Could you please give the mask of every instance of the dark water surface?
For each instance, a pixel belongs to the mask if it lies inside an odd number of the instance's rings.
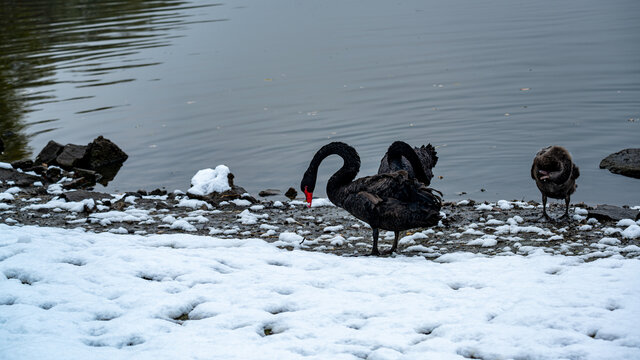
[[[598,168],[599,161],[611,152],[640,145],[640,2],[635,0],[491,1],[265,1],[251,0],[216,3],[205,1],[0,1],[0,133],[8,148],[0,162],[32,157],[51,139],[64,143],[86,144],[99,135],[110,138],[131,156],[107,190],[120,191],[157,188],[186,189],[196,170],[226,163],[240,184],[253,193],[266,188],[296,187],[315,150],[334,139],[354,145],[362,157],[361,175],[374,174],[388,145],[399,138],[417,146],[429,142],[437,146],[440,157],[433,186],[443,191],[446,199],[540,199],[528,172],[536,150],[551,143],[565,145],[572,153],[582,172],[574,202],[640,205],[640,180],[623,177]],[[319,190],[341,162],[337,157],[322,166]]]

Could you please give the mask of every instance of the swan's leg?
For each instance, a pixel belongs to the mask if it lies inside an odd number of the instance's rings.
[[[540,220],[544,217],[547,221],[553,221],[549,216],[546,211],[547,197],[545,194],[542,194],[543,210],[543,216],[542,216],[538,219]]]
[[[373,245],[371,255],[379,256],[380,254],[378,248],[378,242],[379,232],[378,228],[374,228],[373,231]]]
[[[393,244],[391,248],[388,252],[385,252],[385,255],[389,255],[396,251],[398,243],[399,236],[400,232],[398,231],[394,231],[395,236]]]
[[[570,195],[567,195],[565,198],[565,212],[561,219],[566,219],[564,220],[570,221],[570,220],[569,216],[568,211],[570,200]]]

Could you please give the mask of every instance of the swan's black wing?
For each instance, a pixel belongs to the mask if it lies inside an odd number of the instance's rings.
[[[580,172],[578,167],[574,164],[573,163],[572,172],[571,178],[575,180],[576,179],[580,176]]]
[[[432,226],[438,223],[442,199],[433,193],[432,189],[428,188],[418,181],[408,177],[407,173],[403,171],[392,173],[376,175],[357,179],[345,188],[340,206],[356,217],[368,223],[373,227],[391,230],[404,230],[417,227]]]

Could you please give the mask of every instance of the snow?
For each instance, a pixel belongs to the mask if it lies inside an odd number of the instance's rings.
[[[601,244],[614,246],[619,244],[621,243],[619,239],[615,238],[605,237],[598,242]]]
[[[139,209],[130,209],[123,211],[111,211],[99,213],[93,213],[89,215],[89,221],[93,222],[93,223],[97,222],[105,226],[113,223],[122,222],[127,222],[131,223],[151,220],[151,218],[148,211]]]
[[[339,231],[344,229],[344,226],[342,225],[337,225],[335,226],[330,226],[324,227],[323,232],[334,232]]]
[[[0,168],[7,169],[13,169],[12,165],[8,163],[2,162],[0,162]]]
[[[170,224],[170,229],[178,230],[182,230],[192,232],[197,230],[194,226],[187,221],[183,219],[179,219],[181,220],[176,220]]]
[[[191,182],[192,187],[187,192],[191,194],[204,196],[216,192],[220,193],[231,189],[228,182],[228,175],[230,171],[228,167],[224,165],[219,165],[214,169],[209,168],[200,170],[192,177]]]
[[[617,222],[616,226],[622,227],[625,226],[636,225],[636,223],[634,220],[630,219],[622,219]]]
[[[490,247],[495,246],[497,243],[497,237],[494,235],[490,235],[486,234],[479,238],[472,240],[467,243],[467,245],[471,246],[475,246]]]
[[[279,242],[282,244],[288,245],[292,245],[297,248],[298,248],[300,244],[304,239],[303,237],[297,234],[290,232],[284,232],[279,235]]]
[[[234,199],[229,201],[230,203],[234,203],[237,206],[250,206],[252,203],[250,201],[243,199]]]
[[[23,190],[19,187],[12,187],[6,190],[5,189],[5,193],[10,194],[16,194]]]
[[[337,235],[329,240],[330,244],[333,246],[342,246],[345,244],[346,240],[343,236],[339,235]]]
[[[588,214],[588,210],[580,208],[575,208],[574,211],[575,214],[580,215],[586,215]]]
[[[503,210],[508,210],[513,208],[513,205],[508,201],[504,200],[500,200],[497,202],[497,206],[501,208]]]
[[[634,239],[640,237],[640,226],[635,224],[628,226],[626,229],[621,232],[621,235],[625,238]]]
[[[463,252],[446,254],[431,262],[421,257],[345,257],[297,250],[287,251],[259,239],[225,239],[185,234],[169,234],[142,236],[0,224],[0,359],[263,359],[472,359],[640,359],[640,301],[640,260],[615,257],[584,262],[581,258],[547,254],[534,247],[520,247],[528,256],[486,256]],[[290,232],[280,233],[278,241],[297,247],[304,237]],[[617,242],[603,237],[602,244],[613,245]],[[333,236],[336,246],[347,241]],[[629,245],[629,251],[640,251],[636,245]],[[486,242],[496,236],[483,235]],[[434,250],[423,247],[425,254]]]
[[[475,210],[481,211],[488,210],[492,210],[493,208],[494,207],[490,204],[480,204],[475,206]]]
[[[246,209],[237,215],[240,219],[238,221],[246,225],[256,224],[259,220],[260,219],[264,219],[268,218],[268,214],[256,214],[252,213],[247,209]]]
[[[311,207],[313,208],[317,207],[334,206],[336,206],[327,198],[313,198]],[[299,205],[308,206],[308,204],[306,201],[296,200],[291,200],[288,204],[295,206],[295,205]]]
[[[204,201],[195,199],[183,198],[182,198],[176,206],[181,207],[186,207],[190,208],[197,209],[204,207],[208,209],[212,209],[211,205]]]
[[[92,199],[85,199],[79,202],[68,202],[57,197],[44,204],[33,204],[22,208],[23,211],[30,210],[53,209],[63,209],[72,212],[81,212],[87,209],[93,209],[95,206],[95,201]]]

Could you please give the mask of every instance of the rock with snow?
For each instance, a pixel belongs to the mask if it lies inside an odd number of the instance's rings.
[[[200,170],[192,177],[191,182],[192,187],[186,192],[193,195],[205,196],[215,192],[220,193],[231,189],[228,179],[230,172],[229,168],[224,165],[219,165],[214,169],[209,168]]]
[[[238,199],[244,200],[242,203],[250,202],[250,204],[238,206],[247,206],[258,201],[247,193],[245,189],[234,184],[234,176],[230,171],[228,167],[224,165],[219,165],[214,169],[207,169],[199,170],[193,177],[191,181],[191,187],[187,192],[190,197],[205,201],[212,204],[216,205]]]

